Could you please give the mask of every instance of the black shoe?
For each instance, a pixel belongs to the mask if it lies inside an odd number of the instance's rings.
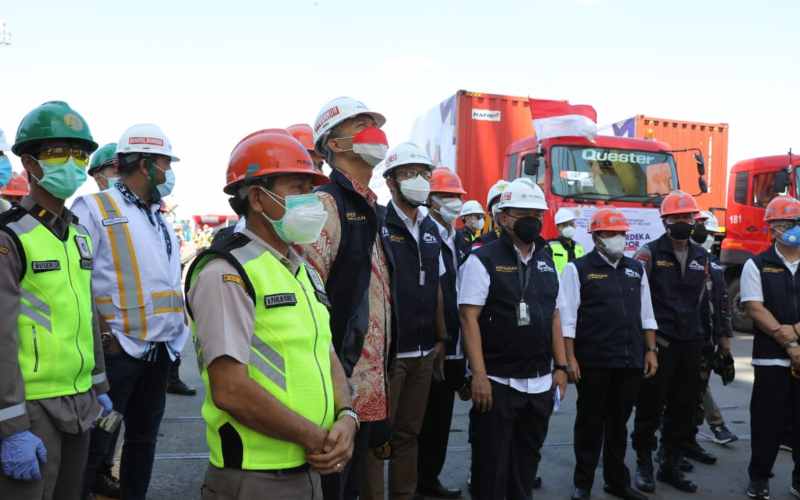
[[[589,500],[591,497],[591,489],[585,489],[576,487],[571,497],[571,500]]]
[[[685,458],[681,458],[679,465],[680,470],[685,473],[689,473],[694,471],[694,465],[689,461]],[[660,466],[663,461],[663,448],[659,448],[656,454],[656,461]]]
[[[728,429],[724,423],[719,425],[709,425],[713,435],[712,440],[716,443],[722,445],[728,444],[738,440],[738,436],[733,433]]]
[[[604,491],[609,494],[616,497],[620,498],[624,500],[647,500],[648,497],[640,493],[629,486],[621,487],[612,487],[608,485],[604,485]]]
[[[178,379],[170,382],[167,387],[167,393],[186,396],[194,396],[198,392],[194,388],[187,386],[184,382]]]
[[[746,491],[747,496],[750,498],[760,500],[769,500],[770,496],[769,487],[768,481],[765,480],[761,481],[751,480]]]
[[[692,444],[682,447],[681,451],[682,451],[686,458],[708,465],[716,464],[717,458],[706,450],[695,441]]]
[[[119,481],[109,474],[99,473],[95,476],[95,481],[91,491],[96,494],[115,499],[119,499],[121,495],[120,485]]]
[[[650,452],[644,452],[642,453],[637,453],[637,469],[635,475],[635,487],[641,491],[651,493],[655,492],[655,484],[653,476],[653,469],[652,456]]]
[[[539,476],[537,476],[534,481],[533,485],[533,489],[541,489],[542,485],[542,478]]]
[[[698,487],[695,483],[688,479],[676,464],[679,463],[679,457],[673,457],[665,460],[663,464],[660,466],[656,477],[660,481],[669,484],[678,490],[690,493],[696,492]]]
[[[461,498],[461,489],[448,489],[437,479],[433,484],[417,487],[417,493],[427,497],[453,499]]]

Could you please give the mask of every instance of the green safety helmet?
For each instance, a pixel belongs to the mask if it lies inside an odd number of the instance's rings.
[[[112,162],[116,158],[117,144],[115,143],[108,143],[97,150],[91,157],[88,171],[88,175],[92,175]]]
[[[30,112],[24,117],[18,128],[15,142],[11,149],[16,155],[20,156],[26,152],[29,147],[41,142],[52,140],[68,140],[83,143],[89,153],[94,152],[99,147],[93,139],[88,125],[82,116],[72,109],[67,103],[60,101],[50,101],[41,105]]]

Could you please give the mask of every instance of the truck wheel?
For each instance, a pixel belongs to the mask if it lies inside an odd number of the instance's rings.
[[[732,325],[734,330],[739,332],[748,333],[752,332],[753,328],[753,324],[752,320],[747,314],[743,306],[740,301],[740,282],[738,277],[732,280],[728,286],[728,293],[731,304]]]

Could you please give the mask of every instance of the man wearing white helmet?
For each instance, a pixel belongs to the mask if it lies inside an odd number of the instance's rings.
[[[161,215],[159,201],[171,193],[176,180],[171,165],[177,161],[168,138],[156,124],[138,124],[125,131],[118,142],[117,153],[119,182],[108,190],[78,198],[71,208],[90,233],[93,243],[94,266],[92,276],[94,303],[101,325],[109,383],[114,387],[109,393],[116,409],[124,416],[125,431],[120,472],[121,497],[127,499],[144,499],[150,482],[158,430],[164,412],[169,366],[179,357],[190,332],[185,320],[178,240]],[[98,465],[106,453],[108,435],[94,431],[88,468]],[[94,478],[93,471],[87,469],[87,478]]]
[[[388,424],[387,374],[392,308],[390,293],[390,274],[385,253],[380,240],[380,210],[375,193],[368,187],[374,168],[386,155],[387,139],[381,128],[386,120],[383,115],[369,109],[364,103],[348,97],[341,97],[324,104],[313,125],[314,146],[332,168],[329,178],[331,182],[318,188],[317,192],[328,215],[318,241],[303,247],[307,261],[313,265],[323,279],[331,305],[330,323],[334,347],[353,391],[353,407],[362,424],[356,437],[353,458],[341,473],[322,476],[323,493],[325,500],[356,499],[365,474],[365,458],[370,455],[369,448],[387,443],[390,431]]]
[[[548,242],[559,276],[567,263],[572,262],[584,255],[585,251],[582,245],[581,245],[574,240],[576,229],[575,220],[577,217],[577,209],[569,207],[561,207],[556,213],[554,220],[559,236],[555,239]]]
[[[387,208],[382,237],[392,268],[392,284],[393,326],[392,352],[396,357],[391,366],[389,387],[390,395],[390,418],[392,423],[391,454],[389,461],[389,492],[392,499],[412,499],[416,492],[418,469],[418,438],[425,414],[432,376],[442,379],[447,332],[445,327],[443,295],[440,279],[447,271],[442,257],[439,230],[423,205],[427,203],[431,187],[430,182],[434,166],[427,154],[414,143],[401,143],[388,153],[383,174],[393,197]],[[384,499],[383,462],[374,456],[370,456],[367,477],[368,490],[362,492],[363,499]]]
[[[477,200],[468,200],[462,207],[460,217],[464,226],[458,233],[459,238],[468,244],[471,244],[480,237],[481,232],[484,226],[484,211],[480,204]]]
[[[556,301],[559,283],[553,260],[540,233],[547,204],[540,188],[522,180],[514,180],[503,192],[498,203],[495,221],[501,232],[499,239],[475,249],[462,267],[460,287],[458,297],[463,337],[471,371],[473,408],[470,414],[473,431],[472,497],[483,500],[504,498],[515,499],[530,498],[554,402],[563,399],[567,386],[567,363]]]
[[[497,205],[500,199],[500,196],[510,183],[502,179],[496,182],[490,189],[487,195],[486,207],[491,221],[491,225],[486,233],[472,245],[476,248],[495,240],[500,236],[501,229],[497,223],[496,218],[499,211]]]

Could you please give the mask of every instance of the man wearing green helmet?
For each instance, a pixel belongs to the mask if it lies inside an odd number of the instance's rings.
[[[58,498],[80,499],[83,473],[89,446],[89,432],[99,414],[108,415],[112,410],[96,319],[93,313],[91,287],[92,241],[77,219],[63,204],[85,180],[89,156],[97,147],[84,119],[64,102],[47,102],[26,115],[19,127],[12,151],[19,156],[31,182],[30,195],[22,199],[21,203],[0,216],[0,317],[12,319],[0,323],[0,493],[2,499],[52,499],[57,492]]]
[[[113,186],[119,179],[117,168],[117,161],[116,157],[117,143],[109,143],[99,148],[92,156],[88,170],[88,174],[93,177],[98,187],[101,191]]]

